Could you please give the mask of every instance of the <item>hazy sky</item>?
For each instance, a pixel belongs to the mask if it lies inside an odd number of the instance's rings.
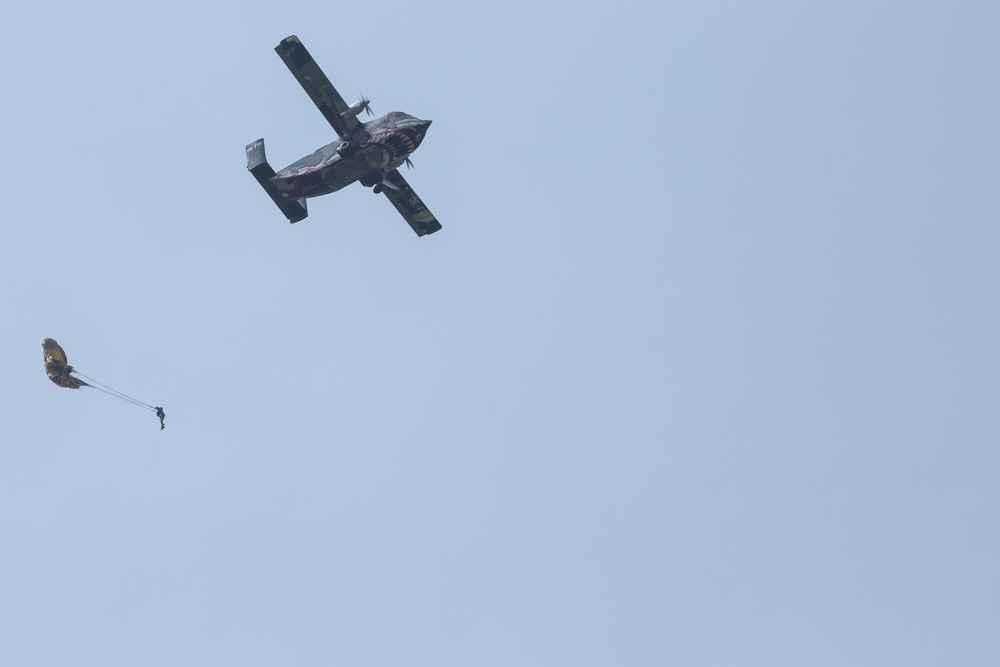
[[[997,665],[1000,661],[998,250],[1000,243],[1000,10],[989,3],[915,2],[508,2],[481,8],[460,2],[298,3],[57,3],[9,7],[0,26],[5,227],[0,253],[4,314],[0,337],[4,426],[0,465],[0,665],[36,666],[589,665]],[[261,136],[277,169],[333,140],[333,132],[272,49],[296,33],[350,103],[362,89],[378,115],[397,109],[435,122],[405,175],[445,228],[418,239],[385,199],[359,186],[310,202],[310,218],[290,226],[245,169],[244,145]],[[58,389],[43,374],[40,340],[54,337],[81,372],[167,411],[165,431],[151,413],[90,390]]]

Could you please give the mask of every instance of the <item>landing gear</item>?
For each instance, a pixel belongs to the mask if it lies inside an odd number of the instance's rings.
[[[376,183],[373,187],[372,189],[373,193],[378,194],[382,193],[383,189],[383,184],[381,183]]]

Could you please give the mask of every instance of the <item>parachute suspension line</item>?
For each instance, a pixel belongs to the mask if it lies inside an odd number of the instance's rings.
[[[141,402],[119,394],[111,390],[92,384],[88,384],[89,387],[113,397],[118,398],[143,409],[151,410],[155,412],[155,409]]]
[[[74,370],[73,373],[88,382],[90,387],[97,390],[135,405],[157,413],[157,408],[136,399],[91,378],[79,372]]]

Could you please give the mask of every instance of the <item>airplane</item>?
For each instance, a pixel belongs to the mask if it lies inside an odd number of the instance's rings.
[[[247,168],[290,222],[295,223],[307,217],[306,199],[335,192],[356,181],[386,196],[419,237],[441,230],[441,225],[416,194],[397,169],[404,164],[411,166],[409,157],[421,143],[432,121],[422,120],[401,112],[393,112],[364,123],[358,117],[362,110],[371,115],[370,100],[364,98],[352,105],[348,105],[297,37],[293,35],[282,40],[275,50],[340,138],[277,172],[267,163],[263,138],[246,145]]]

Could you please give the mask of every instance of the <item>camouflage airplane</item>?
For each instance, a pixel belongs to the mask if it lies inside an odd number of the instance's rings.
[[[267,162],[263,139],[259,139],[246,146],[248,169],[292,224],[307,217],[306,199],[334,192],[356,181],[378,193],[384,193],[419,237],[441,230],[441,225],[425,206],[397,169],[405,163],[410,166],[409,157],[421,143],[431,123],[400,112],[392,112],[364,124],[357,116],[364,110],[371,116],[370,100],[363,98],[352,106],[347,104],[297,37],[293,35],[281,41],[275,50],[338,135],[338,139],[276,173]]]

